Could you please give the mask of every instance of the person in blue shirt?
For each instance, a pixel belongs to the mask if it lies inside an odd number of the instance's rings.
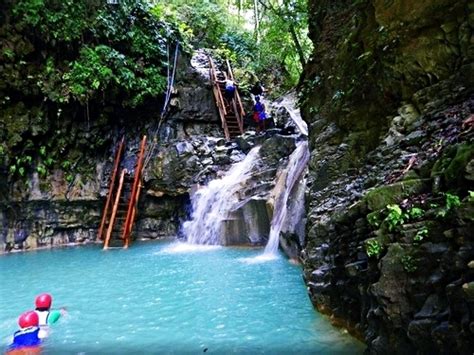
[[[257,132],[261,132],[265,130],[265,121],[267,117],[265,110],[265,105],[261,101],[259,96],[255,96],[255,104],[253,108],[253,118],[255,122],[257,125]]]
[[[224,95],[226,107],[227,110],[231,110],[232,105],[236,90],[237,85],[234,81],[229,78],[224,73],[225,79],[226,80],[217,80],[217,83],[223,83],[224,85]]]
[[[13,354],[28,351],[28,354],[34,354],[40,352],[41,339],[39,337],[39,318],[35,311],[27,311],[20,315],[18,322],[20,329],[15,332],[13,336],[13,340],[12,344],[8,348],[6,354]]]

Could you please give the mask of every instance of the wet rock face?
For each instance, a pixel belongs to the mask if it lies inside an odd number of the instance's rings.
[[[100,216],[98,212],[102,206],[100,201],[42,201],[35,201],[11,203],[7,209],[3,210],[0,214],[1,233],[0,254],[14,250],[30,250],[38,248],[52,247],[70,244],[93,242],[97,236],[97,226]]]
[[[473,201],[469,191],[473,191],[472,162],[474,158],[473,131],[466,123],[472,116],[474,100],[468,99],[461,103],[435,112],[420,115],[414,124],[395,132],[389,129],[380,146],[368,154],[364,166],[354,171],[350,170],[324,185],[317,184],[317,176],[310,166],[310,183],[307,243],[304,250],[305,274],[312,300],[320,310],[332,314],[339,324],[344,325],[366,341],[370,352],[377,353],[393,349],[401,349],[408,354],[419,350],[426,353],[451,352],[464,353],[473,346],[471,325],[472,304],[469,284],[474,276],[469,264],[474,257],[474,246],[471,239],[474,218]],[[416,143],[411,142],[416,131]],[[393,212],[400,207],[400,214]]]
[[[204,135],[216,137],[222,137],[221,124],[213,97],[212,88],[209,77],[209,64],[207,54],[203,51],[199,50],[194,53],[192,57],[182,54],[179,59],[176,80],[174,84],[174,91],[171,97],[170,104],[169,113],[162,129],[162,138],[169,139],[185,139],[194,135]]]
[[[189,200],[188,190],[192,184],[201,183],[214,176],[218,169],[241,159],[242,152],[237,152],[237,145],[226,146],[216,111],[208,76],[207,59],[201,52],[192,59],[184,54],[179,59],[176,80],[171,98],[169,114],[160,131],[159,143],[155,155],[145,172],[146,193],[142,199],[135,230],[143,238],[156,238],[176,236],[179,230],[180,221],[186,217],[184,208]],[[0,171],[0,253],[13,249],[28,249],[72,243],[82,243],[95,241],[112,168],[112,161],[115,147],[111,146],[109,152],[84,163],[97,167],[88,174],[67,175],[65,171],[58,169],[40,177],[37,172],[15,182],[7,181],[7,172]],[[138,148],[138,132],[127,130],[128,143],[123,165],[130,170],[134,169]],[[24,116],[18,113],[16,119],[6,125],[15,131],[19,121],[27,128],[28,124],[19,119]],[[101,133],[87,135],[90,143],[103,138]],[[155,134],[156,122],[149,122],[151,136]],[[189,135],[209,136],[212,138],[194,139]],[[82,132],[82,128],[72,125],[72,132]],[[35,116],[35,109],[28,113]],[[158,120],[156,115],[149,119]],[[76,136],[71,133],[72,139]]]
[[[329,126],[336,123],[337,128],[332,134],[332,140],[349,144],[349,159],[354,165],[374,148],[390,123],[386,116],[401,106],[401,100],[410,104],[415,101],[417,110],[423,111],[426,103],[418,100],[416,93],[460,72],[465,73],[449,81],[458,82],[457,89],[445,85],[446,91],[442,92],[439,88],[431,91],[429,97],[452,102],[453,96],[465,96],[469,94],[467,88],[472,87],[472,59],[474,54],[470,40],[472,33],[472,5],[465,1],[444,0],[434,1],[421,1],[414,5],[409,1],[398,0],[390,1],[359,1],[354,4],[346,0],[333,1],[309,1],[310,35],[316,46],[312,58],[304,71],[305,84],[303,88],[302,111],[311,126],[311,136],[312,144],[322,134],[326,134]]]
[[[351,2],[342,1],[309,1],[311,25],[310,35],[315,45],[315,52],[304,73],[305,81],[302,98],[302,113],[310,128],[311,156],[309,178],[307,243],[303,252],[305,275],[312,301],[321,311],[331,314],[336,323],[343,325],[367,343],[369,353],[397,352],[406,353],[469,353],[474,346],[472,289],[473,271],[469,266],[474,257],[472,238],[474,212],[469,191],[474,191],[472,174],[474,94],[472,36],[472,5],[466,1],[420,1],[415,4],[404,0]],[[419,216],[413,208],[422,210]]]
[[[261,145],[258,159],[243,181],[235,181],[240,185],[237,192],[232,197],[236,202],[224,219],[220,228],[219,239],[221,245],[263,245],[267,241],[273,215],[274,195],[283,194],[285,186],[276,186],[276,182],[283,173],[289,156],[296,146],[297,135],[281,135],[276,128],[261,135],[249,132],[241,136],[234,142],[227,142],[222,138],[217,139],[203,136],[190,138],[184,141],[170,141],[168,145],[162,146],[149,168],[145,173],[146,193],[148,197],[176,197],[192,195],[211,180],[221,177],[233,164],[241,161],[250,150],[257,145]],[[302,216],[304,208],[304,184],[299,184],[290,192],[293,199],[289,202],[288,209],[301,212],[287,217],[285,235],[294,239],[291,244],[284,244],[286,253],[296,259],[304,239]],[[292,207],[298,203],[302,204],[299,209]],[[182,222],[187,216],[180,216]]]

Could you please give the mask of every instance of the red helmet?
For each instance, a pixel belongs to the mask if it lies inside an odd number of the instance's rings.
[[[45,293],[36,297],[35,304],[36,308],[45,308],[49,309],[51,307],[52,301],[52,296],[49,294]]]
[[[18,323],[21,328],[25,328],[34,326],[38,326],[39,322],[39,318],[37,313],[33,311],[27,311],[20,315],[19,320],[18,318]]]

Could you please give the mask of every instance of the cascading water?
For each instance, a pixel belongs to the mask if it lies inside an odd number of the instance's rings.
[[[308,137],[308,128],[306,122],[302,119],[301,114],[299,108],[295,108],[295,104],[297,100],[294,94],[285,96],[280,102],[272,104],[276,108],[284,108],[288,113],[290,117],[295,124],[298,128],[301,134]]]
[[[260,147],[256,147],[250,151],[243,161],[236,164],[220,179],[213,180],[207,186],[200,188],[192,198],[192,205],[193,211],[191,220],[183,223],[183,230],[188,243],[199,244],[218,245],[220,240],[221,227],[222,223],[235,206],[239,202],[237,194],[249,176],[253,167],[258,160]]]
[[[281,177],[285,179],[284,191],[278,196],[276,196],[274,206],[274,212],[271,224],[269,239],[264,251],[264,255],[275,255],[277,252],[279,244],[279,236],[283,226],[287,212],[287,204],[290,193],[306,167],[310,156],[307,141],[302,141],[298,143],[296,148],[291,155],[286,170],[286,174],[282,174]]]

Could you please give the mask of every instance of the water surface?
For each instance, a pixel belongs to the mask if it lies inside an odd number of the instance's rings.
[[[2,349],[9,343],[11,335],[17,328],[16,320],[20,312],[33,308],[34,296],[42,292],[49,292],[54,296],[53,307],[67,306],[68,314],[55,325],[44,346],[44,354],[129,354],[158,353],[179,354],[218,353],[275,354],[347,354],[362,353],[363,346],[342,331],[331,326],[324,317],[315,312],[308,298],[299,267],[291,264],[283,256],[268,262],[247,262],[262,253],[261,249],[228,248],[204,246],[184,246],[167,242],[134,244],[129,250],[116,250],[102,251],[99,246],[78,247],[13,254],[0,257],[0,340]]]

